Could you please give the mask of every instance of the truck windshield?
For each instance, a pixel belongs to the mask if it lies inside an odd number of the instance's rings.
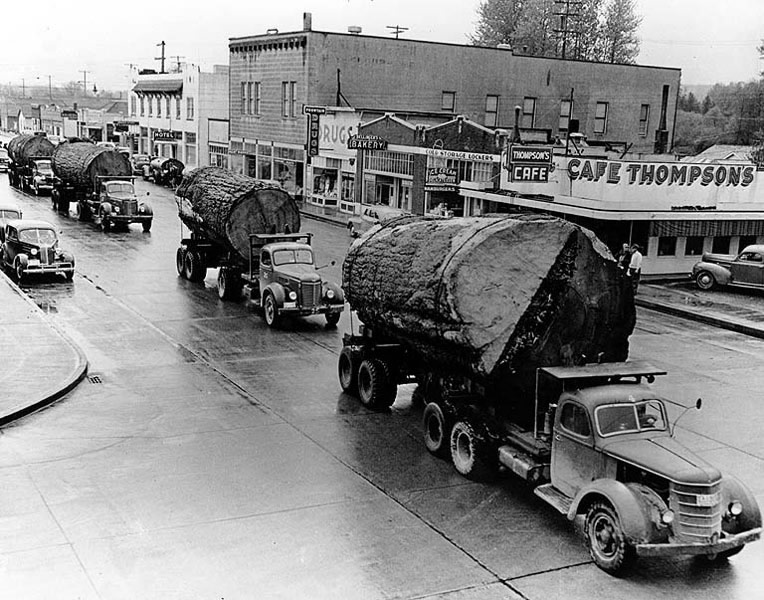
[[[282,249],[273,252],[273,264],[277,266],[287,264],[313,264],[313,258],[312,251],[305,249],[299,249],[295,250],[289,249]]]
[[[122,196],[131,195],[135,192],[132,183],[122,182],[115,182],[107,184],[107,189],[108,193],[116,196],[118,195]]]
[[[43,172],[52,172],[51,162],[49,161],[37,161],[36,164],[38,171]]]
[[[645,431],[666,431],[665,411],[662,403],[658,400],[646,400],[637,403],[607,405],[598,407],[595,412],[595,418],[599,434],[604,436]]]
[[[2,209],[0,212],[0,219],[5,219],[9,220],[14,219],[20,219],[21,217],[20,213],[14,210]]]
[[[27,229],[19,232],[19,240],[24,243],[42,246],[52,246],[56,241],[56,235],[54,231],[47,229]]]

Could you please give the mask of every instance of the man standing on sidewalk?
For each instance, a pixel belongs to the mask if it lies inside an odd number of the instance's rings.
[[[643,257],[640,246],[637,244],[633,244],[630,251],[632,252],[627,275],[630,278],[634,294],[636,295],[641,274],[641,270]]]

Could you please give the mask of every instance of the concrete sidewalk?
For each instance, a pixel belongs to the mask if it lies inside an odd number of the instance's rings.
[[[53,402],[71,390],[86,375],[88,363],[81,349],[42,312],[5,274],[0,272],[0,361],[0,425],[6,424]]]

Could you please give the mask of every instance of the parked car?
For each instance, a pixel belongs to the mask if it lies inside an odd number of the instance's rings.
[[[708,290],[718,286],[734,286],[758,288],[764,288],[764,245],[751,245],[746,247],[738,255],[704,254],[701,261],[694,265],[690,276],[701,290]]]
[[[74,275],[75,261],[73,254],[60,248],[57,231],[53,225],[43,221],[17,219],[8,221],[5,225],[2,248],[2,265],[7,270],[20,282],[27,274],[40,273],[63,273],[67,280],[71,281]]]
[[[22,218],[22,211],[15,203],[3,200],[0,203],[0,241],[2,241],[2,237],[5,225],[8,221],[20,219]]]
[[[150,163],[150,156],[146,154],[134,154],[130,159],[132,167],[133,174],[138,175],[143,175],[144,171],[144,167],[148,166]]]
[[[44,192],[50,193],[53,189],[54,175],[50,159],[36,159],[31,162],[32,189],[35,195],[39,195]]]
[[[7,149],[3,148],[0,148],[0,172],[7,172],[10,164],[10,160]]]
[[[348,220],[347,227],[350,233],[351,237],[358,237],[373,227],[373,226],[388,220],[411,214],[404,210],[391,207],[384,205],[361,205],[361,209],[360,214],[352,217]]]

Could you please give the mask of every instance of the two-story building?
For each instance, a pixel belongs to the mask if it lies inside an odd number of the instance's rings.
[[[138,123],[135,151],[145,154],[176,158],[189,167],[228,164],[228,66],[215,65],[211,73],[202,71],[197,65],[186,63],[172,73],[157,73],[152,70],[134,70],[132,74],[132,86],[129,92],[129,120]]]
[[[521,128],[546,131],[551,139],[578,131],[595,144],[620,144],[637,153],[665,152],[670,147],[681,71],[670,68],[599,63],[517,55],[506,49],[313,31],[309,12],[304,15],[302,30],[286,33],[272,32],[229,40],[230,80],[230,114],[231,168],[264,179],[278,178],[277,164],[288,166],[294,178],[293,188],[305,188],[305,168],[296,165],[308,163],[308,116],[303,113],[303,106],[354,107],[360,114],[370,111],[440,113],[447,119],[460,115],[491,130],[513,127],[515,105],[521,108]]]

